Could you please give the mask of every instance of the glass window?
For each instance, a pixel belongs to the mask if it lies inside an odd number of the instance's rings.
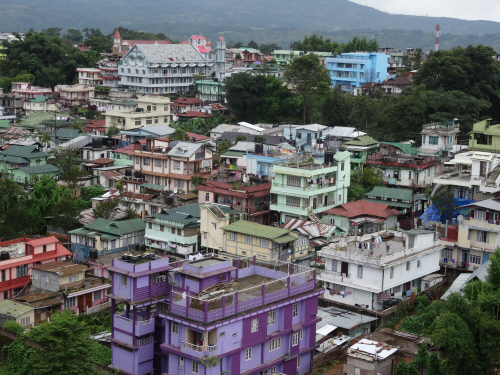
[[[298,332],[294,332],[292,335],[292,346],[297,346],[298,344]]]
[[[174,322],[172,324],[172,333],[174,334],[178,334],[179,330],[178,325],[178,323]]]
[[[251,324],[251,332],[255,332],[258,331],[258,324],[259,322],[257,317],[256,319],[252,319]]]
[[[286,179],[286,185],[292,187],[301,187],[301,177],[293,176],[288,176],[287,174]]]
[[[246,360],[250,360],[252,357],[252,348],[248,348],[246,349],[245,358]]]
[[[298,303],[295,303],[293,304],[292,317],[297,317],[298,315]]]
[[[268,326],[271,325],[275,324],[275,316],[276,310],[273,310],[268,312],[267,324]]]
[[[252,236],[246,235],[245,236],[245,243],[248,244],[252,244]]]
[[[281,347],[281,337],[278,337],[278,338],[270,340],[269,343],[269,350],[270,352],[278,349]]]
[[[260,247],[268,248],[269,246],[269,240],[267,239],[261,238],[260,237],[259,242]]]
[[[363,277],[363,266],[359,265],[358,264],[357,271],[357,277],[358,279],[362,279]]]
[[[199,373],[199,362],[195,361],[192,361],[192,373],[197,374]]]
[[[300,207],[300,198],[296,197],[286,196],[286,204],[287,206],[296,207]]]
[[[438,137],[434,136],[429,136],[429,144],[436,145],[438,145]]]
[[[229,240],[234,241],[236,241],[236,233],[232,232],[229,232]]]
[[[481,264],[481,256],[476,255],[472,255],[471,253],[470,258],[470,263],[477,264]]]

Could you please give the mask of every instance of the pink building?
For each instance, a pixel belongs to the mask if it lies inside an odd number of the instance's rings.
[[[12,82],[12,87],[11,92],[23,96],[25,100],[32,99],[39,96],[47,96],[53,93],[53,90],[50,88],[44,88],[37,86],[31,86],[29,82]]]
[[[31,270],[35,265],[39,265],[61,260],[66,260],[71,254],[65,247],[59,244],[59,240],[54,237],[48,237],[39,239],[28,239],[24,238],[1,242],[0,239],[0,273],[1,277],[0,286],[0,300],[7,299],[29,293],[30,281]]]

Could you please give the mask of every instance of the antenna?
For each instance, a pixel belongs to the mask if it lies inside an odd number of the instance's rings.
[[[435,38],[435,51],[438,51],[439,49],[439,38],[441,34],[440,25],[438,24],[436,24],[436,27],[434,32]]]

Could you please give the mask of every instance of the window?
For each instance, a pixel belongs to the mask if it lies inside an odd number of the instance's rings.
[[[184,365],[184,357],[181,356],[180,359],[180,365]]]
[[[426,142],[426,136],[424,136],[426,135],[422,136],[422,144],[425,144]]]
[[[225,332],[221,332],[219,335],[219,337],[222,337],[220,338],[225,337]]]
[[[358,264],[357,271],[357,277],[358,279],[362,279],[363,277],[363,266],[359,265]]]
[[[47,245],[43,245],[43,252],[45,253],[47,250]]]
[[[172,333],[174,334],[178,334],[179,330],[178,325],[178,323],[174,322],[172,324]]]
[[[164,225],[159,225],[161,233],[162,232],[164,232]]]
[[[236,241],[236,233],[232,232],[229,232],[229,240],[234,241]]]
[[[298,303],[295,303],[293,304],[292,317],[297,317],[298,315]]]
[[[419,259],[417,262],[417,268],[420,268],[421,266],[421,262]]]
[[[303,331],[302,327],[299,331],[299,340],[302,340],[303,338]]]
[[[292,335],[292,346],[297,346],[298,344],[298,332],[294,332]]]
[[[76,280],[76,275],[71,275],[73,276],[69,276],[69,282],[75,282]]]
[[[338,261],[336,259],[332,259],[332,270],[333,272],[337,272],[338,266]]]
[[[112,240],[111,243],[111,249],[117,248],[116,247],[116,240]]]
[[[286,196],[286,204],[287,206],[296,207],[300,207],[300,198],[296,197]]]
[[[127,277],[128,279],[127,275],[122,275],[121,280],[122,287],[123,286],[127,286]]]
[[[341,171],[344,171],[344,164],[346,163],[342,162],[341,163]]]
[[[489,232],[483,231],[478,231],[477,234],[477,241],[479,242],[488,243],[489,241]]]
[[[397,286],[392,289],[393,293],[397,293],[401,292],[401,286]]]
[[[182,235],[182,231],[179,227],[177,230],[177,235],[181,236]]]
[[[485,220],[486,218],[486,212],[483,210],[479,209],[475,209],[474,212],[474,218],[480,220]]]
[[[258,331],[258,324],[259,322],[257,317],[256,319],[252,319],[251,324],[251,332],[255,332]]]
[[[409,171],[408,173],[408,177],[411,181],[412,177],[412,171]]]
[[[93,295],[93,297],[94,301],[101,300],[102,298],[102,290],[98,290],[100,291],[95,291]]]
[[[394,267],[393,265],[390,269],[390,279],[393,279],[394,275]]]
[[[245,243],[248,244],[252,244],[252,236],[246,235],[245,236]]]
[[[438,137],[434,136],[429,136],[429,144],[434,145],[438,145]]]
[[[260,247],[268,248],[269,246],[269,240],[267,239],[261,238],[260,237],[259,242]]]
[[[159,159],[154,159],[154,166],[157,167],[161,167],[162,161]]]
[[[135,164],[140,164],[140,157],[136,157],[135,160]]]
[[[271,373],[276,372],[277,372],[276,366],[272,367],[271,367],[270,371]]]
[[[143,160],[143,165],[145,166],[149,166],[151,165],[150,158],[144,157]]]
[[[273,310],[268,312],[267,323],[268,326],[275,324],[275,316],[276,310]]]
[[[171,228],[171,234],[175,234],[176,231],[175,228]]]
[[[66,298],[64,301],[64,309],[74,307],[76,304],[76,297],[71,297],[73,298]]]
[[[203,239],[206,240],[207,240],[207,232],[203,232]]]
[[[335,225],[335,219],[330,219],[330,225]]]
[[[180,170],[180,162],[178,161],[174,161],[173,165],[173,169],[176,170]]]
[[[278,337],[278,338],[270,340],[269,343],[269,350],[270,352],[278,349],[281,347],[281,337]]]
[[[247,348],[246,351],[245,356],[245,360],[247,360],[247,361],[251,359],[252,357],[252,348]]]
[[[406,264],[406,271],[410,271],[411,267],[410,261],[407,261]]]
[[[2,270],[1,273],[1,279],[2,283],[4,281],[6,281],[6,270]],[[36,279],[38,275],[39,274],[35,274]]]
[[[298,356],[297,359],[297,368],[300,368],[300,356]]]
[[[208,193],[206,193],[205,200],[207,202],[209,202],[210,198],[210,194]]]
[[[192,373],[197,374],[199,373],[199,362],[195,361],[192,361]]]
[[[28,267],[27,265],[23,265],[21,266],[17,266],[16,269],[16,277],[18,278],[23,277],[28,275]]]
[[[25,317],[27,318],[22,318],[21,321],[21,325],[24,326],[29,325],[30,323],[30,317]]]
[[[453,251],[450,249],[442,249],[442,258],[445,258],[447,263],[448,260],[451,260],[453,255],[452,256]]]
[[[470,258],[470,263],[479,264],[481,264],[481,256],[476,255],[472,255],[471,253]]]
[[[293,176],[288,176],[287,174],[286,179],[286,185],[292,187],[301,187],[301,177]]]

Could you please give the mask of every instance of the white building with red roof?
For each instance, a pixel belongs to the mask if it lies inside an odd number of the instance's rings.
[[[127,53],[135,44],[171,44],[170,40],[128,40],[122,39],[118,30],[118,28],[115,32],[113,39],[113,45],[112,50],[113,54],[119,55],[123,55]]]
[[[60,260],[67,260],[72,254],[63,245],[59,244],[59,240],[53,236],[37,239],[27,239],[26,237],[7,241],[0,241],[0,301],[6,299],[20,296],[29,293],[31,269],[35,265],[43,264]]]

